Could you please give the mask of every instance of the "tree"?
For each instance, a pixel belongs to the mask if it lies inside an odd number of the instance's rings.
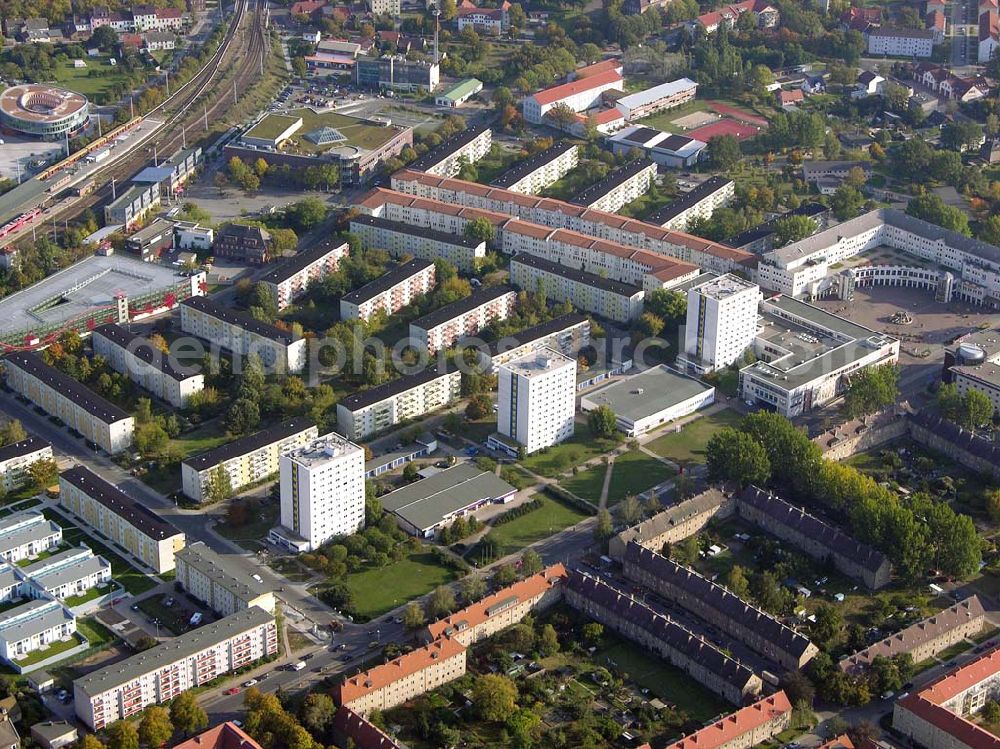
[[[36,461],[29,466],[28,473],[36,490],[40,492],[54,485],[58,478],[59,471],[57,462],[52,459],[45,458]]]
[[[487,588],[485,579],[481,575],[475,574],[471,574],[461,580],[460,584],[461,594],[464,601],[468,604],[480,600],[486,593]]]
[[[987,701],[982,710],[982,716],[984,721],[989,724],[994,725],[1000,722],[1000,703],[992,699]]]
[[[95,46],[104,51],[111,51],[116,49],[119,44],[119,38],[117,32],[112,28],[108,26],[101,26],[93,31],[89,41],[90,45]]]
[[[610,539],[614,533],[614,529],[610,514],[606,509],[600,509],[597,515],[597,521],[593,532],[596,540],[603,543]]]
[[[553,625],[548,623],[543,626],[538,638],[537,647],[539,654],[545,657],[550,656],[559,651],[560,645],[557,633]]]
[[[299,78],[305,78],[308,72],[308,68],[305,59],[300,56],[294,56],[291,61],[292,70],[294,75]]]
[[[205,489],[204,496],[207,503],[214,503],[226,500],[234,495],[230,474],[221,463],[210,473]]]
[[[260,411],[257,401],[244,397],[240,397],[232,403],[226,418],[226,427],[228,432],[234,435],[242,435],[252,431],[260,424]]]
[[[438,586],[430,595],[425,606],[425,613],[429,619],[437,619],[447,615],[456,609],[456,602],[454,594],[449,586]]]
[[[403,470],[402,475],[405,481],[412,482],[419,478],[419,472],[418,467],[415,463],[411,462],[406,464]]]
[[[836,218],[840,220],[846,220],[853,217],[858,214],[864,204],[865,200],[863,196],[857,189],[846,184],[841,184],[834,193],[831,199],[831,207]]]
[[[77,749],[106,749],[106,745],[94,734],[85,734],[77,745]]]
[[[307,231],[318,225],[326,218],[328,211],[326,204],[320,198],[309,196],[288,206],[285,211],[286,220],[294,230],[300,233]]]
[[[541,558],[536,551],[532,549],[528,549],[521,555],[521,574],[526,577],[537,574],[543,570],[543,563]]]
[[[962,398],[955,383],[946,383],[941,385],[936,396],[937,405],[943,417],[952,421],[957,421],[962,404]]]
[[[846,410],[849,417],[854,418],[873,413],[894,403],[898,393],[897,385],[899,370],[894,364],[865,368],[853,375],[845,397]]]
[[[416,630],[423,626],[425,622],[425,618],[423,610],[417,602],[410,602],[404,611],[403,620],[404,625],[407,630]]]
[[[5,446],[26,440],[27,434],[20,421],[15,418],[0,427],[0,446]]]
[[[728,427],[714,434],[707,445],[707,468],[710,479],[716,481],[734,481],[744,487],[752,484],[763,485],[768,482],[771,472],[771,465],[765,448],[745,432]]]
[[[471,397],[466,407],[465,414],[468,419],[474,421],[483,419],[492,412],[493,404],[490,396],[484,393],[480,393]]]
[[[135,724],[125,720],[120,720],[113,723],[105,729],[108,749],[138,749],[139,745],[139,737],[138,730]]]
[[[730,570],[726,579],[726,587],[737,596],[742,599],[747,599],[750,594],[750,586],[748,578],[746,576],[744,568],[739,565],[734,565]]]
[[[638,499],[632,495],[628,495],[619,504],[616,509],[619,520],[626,526],[631,526],[637,523],[642,519],[643,513],[643,509],[642,505]]]
[[[985,506],[991,521],[996,522],[1000,522],[1000,488],[990,490],[985,493]]]
[[[526,749],[532,746],[532,733],[541,722],[541,717],[529,708],[522,708],[517,710],[512,717],[508,719],[505,726],[510,735],[514,749]]]
[[[485,674],[476,678],[472,688],[472,701],[477,714],[484,720],[492,722],[504,722],[510,719],[517,708],[518,689],[512,680],[504,676],[491,674]]]
[[[783,216],[775,222],[775,246],[782,246],[809,236],[816,230],[816,223],[812,218],[801,215]]]
[[[303,725],[314,734],[323,735],[332,723],[337,709],[331,697],[320,692],[311,692],[306,698],[303,704],[301,717]]]
[[[182,732],[185,736],[205,728],[208,724],[208,718],[206,712],[197,702],[193,693],[186,691],[174,698],[170,705],[169,711],[171,722],[176,730]]]
[[[994,407],[989,397],[980,391],[970,389],[961,398],[958,415],[958,423],[967,430],[973,431],[990,423],[994,414]]]
[[[138,737],[140,742],[149,747],[161,747],[169,741],[173,734],[174,729],[171,723],[169,711],[165,708],[157,706],[147,708],[138,727]]]
[[[971,235],[967,215],[964,211],[946,204],[940,196],[934,193],[925,193],[909,201],[906,210],[908,215],[936,224],[950,230],[958,232],[967,236]]]
[[[604,438],[610,438],[614,436],[617,429],[617,418],[613,410],[607,405],[602,405],[588,413],[588,426],[593,436]]]
[[[582,627],[581,634],[584,642],[592,646],[599,645],[603,637],[604,632],[604,628],[602,624],[595,622],[589,622]]]
[[[813,639],[829,650],[831,645],[840,637],[845,624],[843,615],[837,608],[827,603],[820,603],[815,612],[816,620],[812,628]]]
[[[742,155],[740,144],[737,138],[731,135],[722,135],[710,138],[707,144],[708,153],[713,165],[721,171],[727,171],[736,166]]]
[[[484,242],[491,244],[495,237],[495,228],[491,222],[485,217],[477,217],[466,224],[463,232],[465,237],[477,242]]]
[[[808,677],[800,671],[789,671],[784,674],[781,680],[782,686],[792,704],[806,704],[811,706],[815,697],[815,687]]]

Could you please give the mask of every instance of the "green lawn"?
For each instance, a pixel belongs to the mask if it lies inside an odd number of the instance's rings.
[[[708,101],[700,99],[696,99],[681,106],[663,111],[639,121],[641,125],[673,133],[683,133],[685,129],[672,125],[673,121],[691,113],[709,110]]]
[[[68,607],[75,607],[96,599],[111,592],[115,587],[109,583],[108,585],[100,586],[92,588],[83,594],[67,598],[64,602]]]
[[[23,658],[13,661],[21,666],[25,666],[33,664],[67,651],[82,644],[80,639],[75,635],[67,640],[56,641],[46,648],[29,653]]]
[[[673,477],[675,473],[670,467],[658,460],[637,450],[632,450],[616,458],[613,465],[608,492],[607,505],[611,506],[629,495],[635,496]]]
[[[84,636],[89,642],[91,647],[101,647],[118,639],[118,637],[109,629],[91,617],[77,619],[77,631]]]
[[[213,420],[202,425],[171,440],[171,447],[179,449],[183,459],[218,447],[232,439],[226,435],[223,422],[219,420]]]
[[[416,552],[399,561],[382,568],[373,568],[349,574],[342,581],[351,590],[354,600],[354,611],[362,617],[375,618],[454,579],[456,572],[439,564],[430,552]]]
[[[55,82],[67,88],[82,94],[90,98],[95,98],[103,94],[112,86],[127,80],[127,76],[118,67],[114,67],[109,64],[107,55],[95,58],[85,57],[86,68],[74,68],[74,61],[70,59],[60,63],[56,63],[54,69]]]
[[[704,462],[707,443],[716,432],[728,426],[736,426],[742,418],[740,414],[730,409],[726,409],[709,415],[702,416],[683,426],[680,432],[668,433],[645,445],[648,449],[681,465]]]
[[[608,467],[602,464],[587,469],[561,481],[560,486],[581,498],[595,505],[599,504],[600,497]]]
[[[543,503],[541,507],[509,522],[493,528],[490,532],[490,537],[495,540],[498,546],[498,558],[518,551],[535,542],[575,524],[589,517],[586,513],[572,506],[544,495],[539,494],[535,496]]]
[[[586,429],[578,431],[571,439],[526,457],[521,463],[525,468],[539,475],[553,477],[565,472],[576,465],[580,465],[619,446],[619,441],[592,437]]]
[[[159,619],[161,631],[167,630],[166,634],[180,634],[188,629],[189,617],[184,615],[184,610],[176,605],[168,608],[162,603],[167,596],[156,595],[145,599],[138,603],[139,609],[151,619]]]

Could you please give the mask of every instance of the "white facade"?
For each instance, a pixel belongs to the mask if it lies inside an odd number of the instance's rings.
[[[596,106],[601,100],[601,95],[604,91],[621,88],[623,83],[622,75],[616,70],[608,70],[591,76],[577,79],[568,83],[538,92],[526,98],[522,103],[523,114],[526,121],[533,124],[543,124],[545,115],[555,106],[563,105],[575,112],[583,112]]]
[[[455,176],[460,170],[463,163],[474,164],[489,154],[492,147],[492,131],[488,126],[478,128],[467,128],[445,140],[412,163],[410,168],[441,176]]]
[[[224,617],[255,606],[273,614],[275,610],[274,593],[253,577],[253,567],[237,556],[233,562],[219,554],[200,541],[187,546],[176,554],[176,580],[192,597],[204,602],[214,611]]]
[[[308,542],[307,551],[318,548],[332,538],[356,533],[363,528],[365,515],[365,454],[363,449],[335,433],[329,433],[312,444],[282,456],[280,461],[281,525]]]
[[[366,321],[380,311],[388,316],[411,304],[419,296],[429,294],[435,286],[436,267],[430,260],[416,259],[407,263],[388,270],[383,276],[360,288],[343,296],[340,301],[340,315],[342,320],[360,319]]]
[[[385,205],[384,217],[365,215],[352,218],[349,230],[360,239],[364,249],[384,249],[396,258],[408,254],[421,259],[433,261],[437,259],[446,260],[459,270],[469,274],[475,272],[478,260],[486,257],[486,241],[475,242],[462,234],[466,221],[461,221],[461,228],[454,226],[443,230],[425,223],[416,223],[410,212],[397,205]]]
[[[697,83],[687,78],[682,78],[652,87],[643,91],[627,95],[619,99],[615,105],[627,120],[641,119],[661,111],[679,106],[693,100],[696,94]]]
[[[57,642],[66,640],[72,637],[76,631],[76,618],[63,604],[54,600],[34,600],[0,613],[0,658],[11,664],[35,651],[44,649]]]
[[[757,333],[758,308],[763,296],[758,286],[731,274],[728,274],[688,289],[684,357],[691,367],[701,373],[712,371],[736,363],[753,344]]]
[[[209,227],[202,227],[195,223],[187,222],[178,222],[174,228],[174,242],[176,247],[183,250],[210,251],[214,242],[214,230]]]
[[[520,164],[515,164],[508,173],[501,175],[493,184],[514,192],[529,195],[537,194],[563,177],[578,164],[578,147],[574,144],[567,144],[563,142],[531,157]],[[508,178],[511,173],[516,174],[516,179]]]
[[[401,0],[366,0],[370,11],[374,15],[383,15],[398,16],[401,11]]]
[[[0,560],[9,563],[15,563],[28,559],[32,559],[59,546],[62,541],[62,529],[58,524],[46,519],[38,512],[22,512],[0,519]]]
[[[278,309],[282,310],[306,292],[310,284],[336,271],[343,259],[349,255],[349,245],[345,242],[341,243],[323,244],[313,250],[300,252],[282,266],[268,274],[261,280],[269,289]]]
[[[64,551],[19,569],[26,579],[21,588],[22,594],[35,598],[44,599],[51,597],[61,600],[82,595],[93,588],[105,585],[112,580],[112,571],[110,563],[102,557],[95,555],[90,548],[83,546]]]
[[[433,354],[442,349],[449,348],[464,337],[474,335],[495,320],[503,320],[510,316],[516,305],[516,292],[508,287],[473,292],[472,296],[441,308],[434,312],[410,323],[409,332],[413,344]]]
[[[22,441],[0,448],[0,487],[6,492],[11,492],[23,486],[30,478],[28,470],[34,463],[40,460],[51,460],[53,456],[51,444],[40,439],[32,437]]]
[[[524,357],[507,362],[498,368],[498,432],[524,446],[525,453],[529,454],[558,443],[572,436],[574,432],[576,377],[576,361],[550,348],[542,348]]]
[[[686,193],[681,195],[669,204],[645,219],[667,229],[678,231],[687,231],[690,222],[695,219],[709,219],[717,209],[728,205],[735,199],[735,181],[726,178],[712,177]]]
[[[934,38],[933,32],[924,30],[879,29],[868,33],[868,53],[874,55],[881,55],[903,57],[929,57],[933,54]]]

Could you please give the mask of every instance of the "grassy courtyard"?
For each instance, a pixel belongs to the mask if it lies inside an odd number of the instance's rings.
[[[582,471],[560,482],[561,486],[578,497],[597,506],[599,502],[607,470],[607,466],[602,463]]]
[[[684,425],[679,432],[670,432],[645,445],[648,449],[657,454],[681,465],[704,463],[707,445],[712,436],[723,428],[737,425],[742,417],[735,411],[727,409],[702,416]]]
[[[539,475],[553,477],[597,457],[618,447],[619,443],[614,440],[593,437],[587,430],[578,428],[577,432],[571,439],[526,457],[521,463],[525,468]]]
[[[676,474],[668,465],[638,450],[632,450],[616,458],[613,466],[608,490],[607,505],[612,506],[629,495],[636,496],[672,478]]]
[[[13,661],[23,667],[39,662],[58,655],[78,646],[82,644],[82,642],[77,635],[73,635],[71,638],[54,642],[46,648],[33,651],[27,654],[22,658]]]
[[[64,87],[82,94],[92,99],[99,98],[114,85],[127,82],[127,76],[120,67],[110,65],[108,55],[94,58],[88,57],[84,59],[87,67],[81,68],[75,68],[73,59],[67,59],[56,63],[53,69],[55,82]]]
[[[353,610],[362,617],[375,618],[413,599],[424,595],[440,585],[450,582],[456,577],[455,571],[442,566],[430,552],[415,552],[399,561],[380,568],[371,568],[345,575],[343,581],[352,593],[354,603]]]
[[[105,585],[92,588],[86,592],[77,596],[73,596],[65,599],[65,604],[72,608],[96,599],[109,593],[115,588],[111,583]]]
[[[498,556],[504,556],[518,551],[538,541],[586,519],[589,515],[574,507],[539,493],[537,497],[542,503],[541,507],[509,522],[493,528],[490,532],[490,537],[495,540],[499,548]]]

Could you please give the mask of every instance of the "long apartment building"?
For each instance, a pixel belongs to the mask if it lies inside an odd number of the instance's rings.
[[[513,313],[516,303],[516,292],[508,285],[481,288],[464,299],[444,306],[409,323],[409,336],[415,344],[433,354],[440,350],[449,348],[463,338],[475,335],[495,320],[504,320]]]
[[[118,488],[83,466],[77,466],[59,474],[59,505],[74,515],[157,573],[169,572],[175,568],[175,553],[185,546],[185,534],[145,506],[130,497]]]
[[[568,573],[563,564],[555,564],[535,574],[504,588],[461,610],[428,625],[423,634],[424,639],[430,642],[443,637],[453,639],[467,647],[490,637],[502,630],[519,622],[533,610],[541,610],[560,600],[562,595],[561,587]]]
[[[644,290],[640,287],[617,281],[592,273],[567,267],[527,253],[515,255],[510,262],[510,281],[516,286],[529,292],[544,291],[547,298],[554,301],[571,303],[574,307],[620,323],[628,323],[638,318],[643,310]]]
[[[789,671],[800,669],[818,653],[818,648],[805,636],[788,627],[776,618],[740,598],[725,588],[710,581],[692,569],[681,566],[663,555],[632,542],[626,548],[623,564],[625,577],[677,604]]]
[[[953,645],[974,637],[981,633],[986,623],[984,607],[978,597],[974,595],[948,608],[909,626],[840,661],[839,666],[842,671],[853,673],[868,669],[876,657],[890,659],[903,654],[910,654],[914,663],[921,663]]]
[[[525,120],[533,124],[544,124],[546,115],[554,108],[561,105],[575,112],[583,112],[599,105],[602,101],[602,95],[605,91],[622,88],[623,82],[620,66],[613,66],[591,75],[579,76],[570,82],[537,92],[525,98],[522,103],[522,109]]]
[[[762,681],[750,668],[732,658],[712,644],[700,638],[675,620],[634,598],[626,591],[615,587],[606,581],[577,571],[571,571],[563,586],[565,601],[576,610],[652,652],[690,676],[708,689],[737,705],[742,704],[748,697],[759,694],[762,688]]]
[[[342,260],[349,255],[349,243],[334,239],[326,241],[311,249],[300,251],[264,276],[260,282],[266,285],[280,312],[305,294],[311,284],[337,271]]]
[[[461,395],[461,372],[440,365],[409,375],[404,375],[370,389],[356,392],[340,400],[337,405],[337,429],[351,440],[365,440],[407,420],[417,418],[427,413],[455,402]]]
[[[793,708],[785,692],[782,690],[709,724],[695,732],[667,746],[667,749],[749,749],[773,738],[790,727]],[[648,744],[638,749],[650,749]]]
[[[718,209],[729,205],[735,199],[735,184],[733,180],[719,176],[713,176],[673,200],[647,217],[645,221],[669,230],[686,231],[691,221],[695,219],[708,219]]]
[[[314,423],[303,417],[296,417],[186,459],[181,464],[182,488],[185,495],[194,501],[201,502],[205,500],[205,490],[213,472],[220,467],[228,474],[233,491],[238,492],[243,488],[278,473],[280,455],[290,450],[307,444],[318,436],[318,429]]]
[[[385,711],[414,697],[437,688],[463,676],[466,672],[466,647],[454,638],[443,637],[389,662],[360,673],[345,680],[339,687],[337,703],[365,717],[374,710]]]
[[[726,517],[732,513],[732,500],[716,488],[710,488],[701,493],[671,506],[638,524],[624,530],[612,538],[609,543],[609,555],[619,562],[623,562],[626,550],[630,543],[634,542],[646,548],[658,551],[668,544],[674,544],[701,531],[716,515]]]
[[[362,215],[351,218],[350,231],[359,238],[364,249],[383,249],[396,257],[411,255],[427,261],[442,259],[447,261],[463,272],[471,273],[476,270],[477,261],[486,257],[486,242],[472,239],[460,232],[456,233],[370,215]]]
[[[76,631],[76,617],[61,602],[54,600],[46,599],[30,601],[0,613],[0,658],[20,671],[23,659],[31,653],[47,648],[58,642],[70,639]]]
[[[694,100],[698,83],[688,78],[681,78],[676,80],[667,82],[618,98],[615,105],[625,118],[631,121],[648,117],[658,112],[677,107]]]
[[[73,681],[74,705],[76,716],[91,729],[97,731],[116,721],[130,717],[150,705],[166,703],[178,695],[278,652],[278,634],[274,617],[259,607],[252,607],[183,634],[124,660],[91,672]]]
[[[98,555],[85,545],[60,552],[17,570],[18,575],[23,576],[24,584],[19,588],[22,595],[38,599],[54,598],[60,600],[82,595],[93,588],[105,585],[112,580],[112,571],[110,562]]]
[[[202,541],[187,545],[175,553],[176,580],[188,594],[203,602],[220,616],[225,617],[256,606],[271,614],[275,612],[275,599],[273,591],[265,584],[255,579],[251,568],[241,559],[232,560],[214,551]]]
[[[530,327],[515,334],[490,342],[488,351],[478,350],[479,360],[485,370],[490,371],[508,362],[543,348],[550,348],[566,356],[575,357],[579,351],[590,343],[590,320],[584,315],[573,312],[552,319],[546,322]]]
[[[530,195],[536,194],[561,179],[564,175],[577,166],[579,158],[577,144],[563,140],[544,150],[516,163],[493,181],[492,185],[514,192]]]
[[[10,564],[16,564],[24,560],[33,559],[58,547],[62,542],[62,528],[52,521],[47,519],[39,512],[23,512],[10,515],[0,520],[0,560]]]
[[[455,176],[460,170],[463,163],[475,163],[489,154],[492,146],[492,132],[488,123],[474,127],[469,127],[447,138],[411,163],[408,168],[440,176]]]
[[[32,352],[12,352],[3,360],[7,385],[50,415],[62,421],[67,428],[74,430],[110,454],[116,454],[128,449],[132,445],[134,434],[134,419],[123,410],[98,395],[85,385],[44,362],[39,354]]]
[[[111,323],[96,328],[92,334],[92,344],[95,353],[105,358],[113,369],[123,374],[158,398],[177,408],[185,408],[191,396],[204,389],[204,377],[199,367],[185,368],[170,355],[159,350],[147,339],[134,333],[119,324]]]
[[[379,312],[389,316],[409,305],[419,296],[429,294],[436,286],[436,271],[434,263],[426,259],[416,258],[407,262],[396,265],[371,282],[341,297],[340,304],[340,315],[342,320],[362,319],[366,321]]]
[[[29,469],[35,463],[41,460],[51,460],[53,456],[52,447],[50,443],[37,437],[32,436],[23,440],[0,447],[0,486],[6,494],[23,486],[31,480]]]
[[[439,177],[402,169],[391,177],[391,186],[393,190],[418,197],[429,198],[467,208],[472,208],[504,214],[549,227],[568,229],[597,238],[685,261],[718,273],[740,270],[752,274],[758,259],[752,254],[681,232],[664,229],[653,224],[548,198],[539,198],[463,180]]]
[[[182,331],[206,340],[241,357],[256,354],[266,368],[277,372],[298,373],[304,370],[307,357],[307,342],[304,338],[296,340],[291,333],[255,319],[248,314],[237,312],[204,297],[192,297],[181,303],[181,327]]]
[[[995,649],[945,674],[920,691],[902,697],[894,703],[892,727],[916,745],[933,749],[996,749],[1000,741],[993,733],[976,720],[975,714],[981,711],[987,702],[1000,696],[1000,649]]]
[[[646,193],[654,182],[657,172],[656,164],[644,158],[637,158],[611,171],[608,175],[571,198],[568,202],[590,209],[594,209],[614,213],[627,204],[637,199]]]

